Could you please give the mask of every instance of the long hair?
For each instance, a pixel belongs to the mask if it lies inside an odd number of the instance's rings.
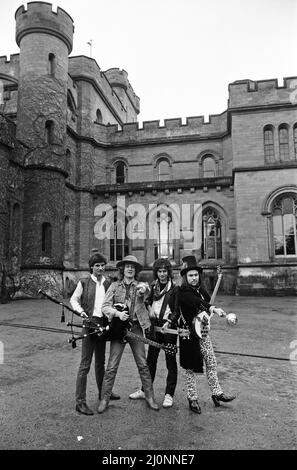
[[[124,269],[125,265],[118,267],[119,276],[119,280],[123,280],[124,276]],[[135,279],[136,281],[141,270],[135,266]]]
[[[186,286],[190,284],[188,283],[187,278],[187,273],[186,273],[182,275],[182,280],[181,284],[182,286]],[[201,274],[203,274],[198,272],[200,271],[197,271],[199,275],[199,280],[197,286],[195,286],[195,288],[203,286],[202,285],[202,281]]]

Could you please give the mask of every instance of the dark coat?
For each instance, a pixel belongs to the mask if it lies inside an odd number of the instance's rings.
[[[183,285],[180,287],[176,287],[172,296],[171,297],[169,304],[173,313],[170,319],[174,325],[175,324],[184,320],[190,331],[190,339],[180,339],[180,366],[185,369],[190,369],[196,372],[203,373],[203,359],[200,347],[200,341],[195,334],[192,324],[194,317],[199,313],[204,310],[208,312],[211,305],[209,303],[210,297],[206,290],[202,287],[199,289],[195,289],[187,285]]]

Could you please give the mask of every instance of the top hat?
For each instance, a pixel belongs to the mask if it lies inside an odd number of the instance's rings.
[[[180,271],[181,276],[182,276],[191,270],[196,270],[200,273],[202,273],[202,269],[201,267],[197,265],[197,263],[196,259],[194,255],[190,255],[183,258],[182,259],[183,263],[181,269],[181,273]]]
[[[126,264],[133,264],[138,271],[140,271],[144,268],[143,267],[138,261],[136,257],[132,255],[127,255],[120,261],[116,264],[117,269],[118,268],[125,265]]]

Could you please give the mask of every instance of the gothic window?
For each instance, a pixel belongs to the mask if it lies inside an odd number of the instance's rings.
[[[280,195],[273,201],[271,213],[272,213],[273,246],[273,253],[275,257],[285,257],[296,256],[297,250],[296,223],[297,224],[297,193],[286,193]]]
[[[55,75],[56,62],[55,55],[52,53],[51,52],[48,56],[48,71],[50,75]]]
[[[158,181],[162,181],[171,179],[171,174],[170,167],[169,163],[167,159],[160,159],[158,162],[157,166],[158,170]]]
[[[154,249],[154,253],[155,259],[162,257],[172,259],[174,259],[173,234],[172,213],[165,207],[157,211],[156,217],[157,229],[157,240]]]
[[[295,124],[294,127],[293,131],[294,139],[294,149],[295,159],[297,159],[297,124]]]
[[[280,159],[283,160],[288,160],[289,158],[289,137],[288,126],[284,124],[282,124],[279,128],[279,143]]]
[[[115,182],[118,183],[118,184],[127,182],[127,168],[124,162],[120,161],[115,164]]]
[[[100,110],[101,109],[97,109],[96,114],[96,121],[94,122],[98,123],[102,123],[103,119],[102,118],[102,114]]]
[[[216,166],[214,158],[210,155],[207,155],[203,160],[203,177],[215,177],[216,175]]]
[[[46,256],[51,256],[52,246],[52,231],[51,224],[49,223],[43,223],[42,226],[42,243],[41,250],[43,255]]]
[[[110,261],[118,261],[122,259],[129,254],[129,240],[127,236],[127,230],[126,232],[127,223],[127,219],[124,214],[118,214],[117,208],[114,208],[114,214],[113,233],[110,240]]]
[[[275,155],[274,148],[274,133],[273,126],[265,126],[264,131],[264,154],[265,158],[268,162],[273,160]]]
[[[211,208],[207,208],[203,213],[202,221],[203,245],[203,259],[222,259],[222,230],[221,221],[219,216],[217,212]]]
[[[47,120],[45,124],[45,139],[47,144],[49,144],[53,143],[53,137],[54,125],[53,121],[49,120]]]

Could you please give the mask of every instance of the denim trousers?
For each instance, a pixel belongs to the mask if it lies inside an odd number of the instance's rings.
[[[126,338],[126,341],[114,340],[110,342],[110,354],[108,364],[105,372],[102,391],[102,395],[108,402],[112,391],[117,372],[126,343],[130,345],[138,370],[144,391],[146,398],[150,398],[153,397],[153,387],[150,372],[147,364],[144,343],[133,338]],[[131,332],[143,337],[142,329],[138,323],[132,325]]]
[[[105,362],[105,356],[106,342],[100,339],[95,335],[90,335],[82,340],[82,345],[81,360],[77,376],[76,385],[76,403],[86,402],[87,376],[89,372],[93,356],[95,352],[95,376],[98,389],[99,400],[101,397],[101,392],[105,369],[104,370]]]
[[[176,355],[165,352],[165,356],[167,371],[168,371],[167,376],[165,394],[170,394],[173,398],[177,382],[177,366]],[[159,358],[160,349],[150,345],[148,349],[147,360],[148,365],[151,376],[153,382],[155,378],[157,366],[158,356]],[[170,344],[175,345],[177,341],[177,335],[168,334],[164,334],[157,332],[155,334],[154,341],[160,344]]]

